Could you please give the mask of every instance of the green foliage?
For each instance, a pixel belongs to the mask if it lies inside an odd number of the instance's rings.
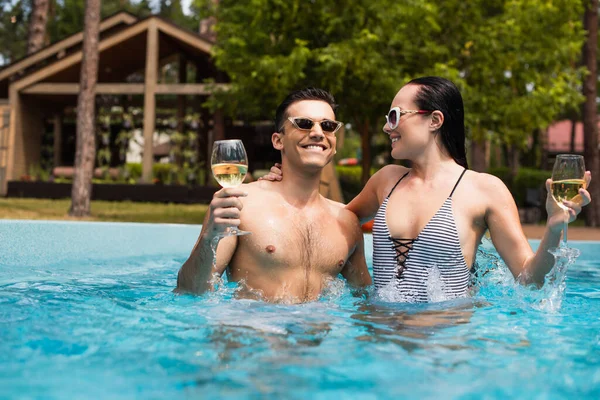
[[[351,135],[348,131],[344,140],[344,144],[342,148],[338,150],[336,155],[336,159],[353,158],[357,156],[357,152],[360,148],[360,138],[357,134]]]
[[[125,165],[125,169],[127,177],[132,179],[135,181],[139,181],[137,180],[141,179],[142,173],[142,164],[140,163],[128,163]]]
[[[217,66],[231,77],[232,89],[211,99],[210,105],[246,117],[271,118],[276,106],[290,90],[306,86],[319,86],[330,90],[341,104],[337,118],[352,123],[370,145],[371,132],[379,132],[384,121],[383,116],[397,90],[409,79],[425,75],[439,75],[453,80],[460,88],[464,98],[469,139],[490,139],[495,143],[524,147],[533,131],[547,127],[561,112],[578,106],[582,99],[579,89],[584,71],[577,66],[584,37],[581,18],[583,11],[582,0],[447,0],[442,2],[430,0],[414,0],[409,2],[357,0],[343,2],[324,0],[222,0],[215,9],[211,0],[196,0],[193,5],[206,16],[216,15],[218,43],[214,51]]]
[[[85,8],[85,0],[63,0],[55,3],[54,15],[48,19],[47,31],[51,42],[55,42],[82,30],[84,21],[83,17]],[[127,11],[142,18],[152,13],[148,1],[134,2],[130,0],[103,0],[101,3],[101,19],[121,11]]]
[[[486,172],[497,177],[501,179],[507,187],[511,188],[512,187],[513,179],[511,169],[508,167],[494,167],[496,168],[491,168]]]
[[[31,0],[20,0],[16,2],[5,0],[0,0],[0,65],[12,62],[26,55],[26,47],[28,31],[28,23],[31,10]],[[49,11],[47,27],[48,42],[53,43],[83,30],[85,4],[85,0],[66,0],[56,1],[50,0],[51,4]],[[101,19],[121,11],[126,11],[143,18],[153,13],[151,5],[149,0],[134,1],[130,0],[102,0],[101,5]],[[159,5],[158,14],[172,21],[179,26],[196,31],[198,24],[198,19],[194,16],[189,16],[184,14],[180,0],[161,0]]]
[[[208,205],[202,204],[173,204],[129,202],[130,201],[113,202],[94,200],[92,207],[92,216],[86,219],[94,221],[136,222],[161,223],[201,224],[208,209]],[[41,199],[9,198],[0,198],[0,219],[66,220],[73,219],[65,212],[69,207],[70,199],[53,200]]]
[[[545,129],[563,110],[577,107],[582,100],[579,91],[583,70],[576,67],[579,60],[584,37],[581,19],[583,10],[581,1],[561,0],[556,1],[540,0],[474,0],[465,5],[460,1],[438,2],[439,13],[447,18],[442,19],[444,36],[439,38],[453,56],[450,62],[437,65],[435,69],[444,67],[449,75],[453,75],[462,87],[465,103],[467,126],[471,128],[471,136],[477,140],[489,138],[498,143],[514,144],[523,148],[531,134],[537,129]]]
[[[14,2],[7,0],[0,0],[0,65],[14,61],[23,57],[26,53],[28,29],[29,9],[29,2],[21,0]]]
[[[350,121],[363,123],[367,117],[373,124],[391,98],[401,74],[396,66],[390,64],[387,58],[387,39],[379,25],[384,22],[379,3],[366,0],[347,2],[336,2],[317,0],[312,2],[300,1],[251,0],[239,1],[226,0],[220,2],[218,9],[211,10],[217,18],[218,45],[215,49],[215,58],[217,66],[228,74],[232,81],[233,88],[213,101],[213,106],[224,106],[246,117],[259,118],[271,118],[277,105],[291,90],[307,86],[316,86],[328,89],[337,97],[344,100],[339,111],[340,117]],[[211,1],[195,3],[204,10],[210,10]]]
[[[534,169],[520,168],[514,180],[514,184],[512,189],[512,193],[518,206],[525,206],[525,202],[527,189],[538,189],[545,193],[545,183],[547,179],[551,177],[551,173],[548,171],[542,171]]]
[[[350,201],[360,193],[364,186],[361,182],[362,168],[359,166],[344,166],[336,165],[335,168],[340,184],[343,196],[346,203]],[[372,174],[376,172],[376,168],[372,168],[370,172]]]
[[[165,183],[169,182],[171,178],[171,171],[173,170],[174,166],[170,164],[162,163],[154,163],[153,166],[153,177],[159,181]]]
[[[504,167],[499,167],[488,170],[489,173],[501,179],[506,185],[512,194],[518,206],[522,208],[525,204],[527,189],[537,189],[543,192],[545,191],[545,182],[551,176],[551,172],[536,169],[524,168],[520,168],[514,178],[512,177],[510,168]]]

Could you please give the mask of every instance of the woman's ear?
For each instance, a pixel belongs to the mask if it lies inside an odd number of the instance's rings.
[[[275,132],[272,135],[272,143],[273,147],[277,150],[282,150],[283,148],[283,144],[282,139],[283,133]]]
[[[444,117],[443,113],[437,110],[432,112],[431,117],[430,130],[434,132],[437,132],[442,126],[444,121]]]

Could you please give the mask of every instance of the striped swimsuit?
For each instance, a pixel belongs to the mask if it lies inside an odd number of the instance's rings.
[[[386,212],[388,200],[395,188],[408,173],[401,177],[384,200],[376,214],[373,226],[373,264],[374,284],[379,293],[392,291],[396,295],[393,299],[397,301],[418,302],[428,302],[444,300],[467,296],[470,282],[470,272],[462,253],[452,209],[452,196],[466,170],[464,170],[447,199],[421,232],[415,239],[404,239],[392,238],[387,225]]]

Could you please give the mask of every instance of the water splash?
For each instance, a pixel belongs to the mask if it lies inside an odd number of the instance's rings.
[[[373,298],[378,301],[392,303],[400,302],[401,303],[418,303],[418,291],[408,291],[402,292],[398,289],[397,282],[394,278],[388,283],[374,292]]]
[[[574,264],[580,253],[579,249],[562,246],[548,250],[555,257],[555,264],[551,271],[546,275],[544,284],[540,292],[540,300],[536,308],[543,311],[556,312],[560,309],[565,296],[566,282],[566,274],[570,265]]]
[[[446,285],[442,278],[440,270],[435,264],[428,269],[427,282],[427,293],[429,302],[435,303],[436,302],[440,302],[448,300],[455,296],[450,297],[449,295],[445,293],[445,289]]]
[[[480,296],[487,298],[513,299],[518,307],[531,308],[541,311],[554,313],[559,311],[565,296],[567,270],[576,260],[580,253],[579,249],[560,247],[548,250],[554,255],[555,263],[551,271],[546,275],[544,285],[539,289],[533,285],[524,285],[528,278],[522,274],[515,279],[506,265],[492,250],[484,249],[479,249],[477,253],[477,262],[475,272],[473,276],[473,286]]]
[[[324,278],[322,294],[320,296],[320,300],[324,300],[333,302],[341,298],[345,294],[349,291],[344,280],[339,278]]]

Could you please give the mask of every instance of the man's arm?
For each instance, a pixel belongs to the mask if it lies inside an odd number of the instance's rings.
[[[355,287],[364,287],[372,284],[372,280],[368,270],[364,252],[364,239],[361,232],[359,239],[353,252],[342,269],[341,273],[348,282],[351,285]]]
[[[355,246],[351,254],[347,260],[341,272],[342,276],[347,280],[349,284],[355,287],[362,287],[370,285],[372,282],[368,269],[365,257],[364,248],[364,236],[360,227],[357,216],[353,213],[346,209],[343,212],[344,217],[347,218],[346,222],[350,228],[348,234],[353,236],[352,238],[355,242]]]
[[[229,227],[237,227],[240,223],[240,212],[242,208],[242,204],[238,197],[245,196],[244,192],[237,188],[235,189],[222,189],[215,194],[210,204],[209,211],[206,215],[200,235],[189,257],[179,271],[178,275],[176,292],[187,292],[199,294],[211,289],[211,282],[214,274],[222,275],[234,254],[237,247],[237,236],[229,236],[221,239],[221,235]]]

